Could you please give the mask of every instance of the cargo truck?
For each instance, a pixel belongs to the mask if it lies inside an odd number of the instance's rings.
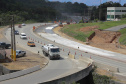
[[[44,55],[49,57],[50,60],[55,59],[60,59],[60,48],[56,46],[55,46],[52,44],[47,44],[49,45],[42,46],[42,51]]]

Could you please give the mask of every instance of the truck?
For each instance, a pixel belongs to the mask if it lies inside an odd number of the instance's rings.
[[[21,57],[26,55],[26,51],[18,50],[16,50],[16,57]]]
[[[52,44],[49,44],[45,45],[41,47],[42,49],[42,51],[44,55],[49,57],[50,60],[55,59],[60,59],[60,48],[56,46],[55,46]]]
[[[0,47],[8,49],[10,46],[11,48],[11,44],[7,44],[6,42],[0,42]]]

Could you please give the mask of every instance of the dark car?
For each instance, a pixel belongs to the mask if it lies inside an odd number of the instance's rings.
[[[0,47],[8,49],[10,46],[11,48],[11,44],[6,44],[6,42],[0,42]]]
[[[19,31],[17,30],[15,30],[15,35],[19,35]]]

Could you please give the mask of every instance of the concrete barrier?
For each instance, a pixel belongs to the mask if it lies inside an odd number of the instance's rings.
[[[65,84],[70,84],[80,80],[83,78],[86,78],[84,77],[88,76],[92,69],[92,60],[89,59],[90,63],[90,64],[87,68],[83,69],[82,69],[79,71],[71,74],[67,74],[69,75],[62,77],[49,81],[44,82],[42,83],[38,83],[41,84],[62,84],[62,82],[65,82]],[[83,59],[85,59],[85,58],[83,58],[81,59],[84,61]],[[86,58],[87,60],[86,61],[87,63],[88,58]],[[89,62],[88,61],[88,63],[89,63]]]
[[[75,59],[75,55],[72,55],[70,52],[69,54],[69,58],[74,59]]]
[[[11,70],[7,69],[7,68],[0,64],[0,75],[7,74],[11,72]]]
[[[89,64],[89,63],[93,63],[93,60],[86,57],[79,56],[79,60],[83,61]]]
[[[23,70],[12,73],[0,76],[0,81],[2,81],[14,78],[24,75],[31,73],[35,71],[40,70],[40,66],[38,65],[36,66],[34,66],[34,67]]]
[[[100,68],[113,72],[119,72],[119,68],[117,67],[104,64],[97,62],[93,62],[93,65],[98,66],[96,67]]]

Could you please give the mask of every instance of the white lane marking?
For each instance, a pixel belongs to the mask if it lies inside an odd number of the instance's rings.
[[[47,27],[46,29],[52,30],[54,27]]]
[[[84,69],[84,67],[76,67],[79,69]]]
[[[66,59],[69,57],[64,56],[66,57],[62,57]]]

